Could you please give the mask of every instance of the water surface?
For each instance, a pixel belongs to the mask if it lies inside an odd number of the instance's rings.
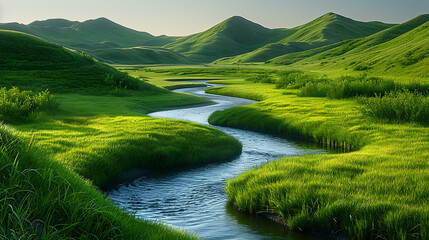
[[[209,94],[204,93],[204,87],[179,89],[175,92],[188,93],[205,97],[217,103],[213,105],[157,112],[150,114],[151,116],[186,120],[212,126],[238,139],[243,145],[243,153],[233,161],[206,165],[202,167],[165,172],[153,172],[141,177],[130,184],[119,185],[117,189],[108,192],[109,196],[116,204],[140,217],[151,220],[160,220],[166,224],[176,227],[185,229],[192,233],[199,233],[199,236],[209,240],[222,239],[273,239],[314,240],[318,238],[288,231],[286,228],[261,217],[250,216],[239,212],[227,202],[227,196],[224,189],[226,181],[247,170],[281,157],[324,153],[325,150],[305,148],[287,140],[270,135],[232,128],[213,126],[206,121],[212,112],[237,106],[250,104],[255,102],[250,100]],[[213,83],[209,86],[218,86]]]

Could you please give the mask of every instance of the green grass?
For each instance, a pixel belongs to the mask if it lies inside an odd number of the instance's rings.
[[[38,147],[30,146],[33,142],[23,141],[16,136],[20,134],[1,124],[0,129],[0,165],[0,238],[5,239],[198,239],[181,230],[177,230],[162,224],[150,222],[136,218],[115,207],[112,202],[108,200],[86,180],[51,158],[45,156]]]
[[[210,103],[207,99],[190,95],[174,93],[144,82],[144,73],[137,79],[88,57],[29,35],[10,31],[0,31],[1,76],[0,81],[1,87],[15,85],[35,92],[49,87],[60,104],[54,114],[41,116],[28,121],[12,122],[14,130],[2,124],[0,132],[0,152],[1,156],[0,177],[0,234],[8,239],[193,239],[190,235],[163,225],[139,220],[117,209],[95,189],[109,187],[123,172],[135,168],[150,170],[161,170],[195,166],[211,162],[231,160],[241,153],[241,144],[235,139],[218,130],[202,125],[178,120],[153,118],[145,115],[150,112],[189,105]],[[0,105],[8,104],[30,111],[33,100],[37,102],[45,98],[34,98],[33,94],[13,88],[9,90],[2,89],[8,101]],[[27,150],[30,143],[35,150]],[[25,107],[30,103],[30,110]],[[35,96],[46,96],[42,93]]]
[[[4,121],[11,121],[24,120],[34,115],[39,114],[45,112],[52,112],[58,108],[58,103],[53,95],[46,91],[35,94],[31,91],[21,91],[15,87],[9,90],[3,87],[4,88],[0,88],[0,119]]]
[[[67,49],[61,46],[49,43],[41,39],[27,34],[11,31],[0,30],[0,56],[2,60],[0,62],[0,82],[1,86],[10,88],[15,86],[25,90],[30,90],[43,91],[48,89],[52,92],[90,92],[93,94],[107,94],[111,90],[118,88],[139,89],[149,91],[156,91],[157,89],[148,84],[137,82],[126,74],[118,71],[112,67],[98,62],[88,55],[78,53]]]
[[[331,147],[351,149],[356,151],[342,154],[311,155],[280,159],[244,173],[228,181],[226,190],[230,200],[239,208],[252,214],[263,212],[269,212],[277,214],[286,220],[288,226],[297,231],[334,233],[356,239],[427,239],[429,235],[429,206],[427,200],[429,196],[428,163],[429,130],[426,126],[415,123],[394,124],[365,115],[359,110],[366,106],[356,99],[333,99],[297,96],[299,89],[277,89],[274,84],[245,81],[243,75],[241,80],[232,74],[229,81],[224,74],[225,79],[219,82],[231,84],[223,87],[209,89],[206,92],[261,100],[255,104],[237,107],[214,113],[208,121],[213,124],[271,133],[288,138],[309,138]],[[204,70],[198,68],[193,72],[210,71],[211,67]],[[218,72],[228,72],[217,68]],[[180,72],[174,68],[171,72]],[[408,80],[400,82],[406,84]]]
[[[135,167],[160,170],[180,166],[192,166],[209,162],[222,161],[232,158],[240,153],[241,146],[235,139],[209,127],[183,121],[152,118],[143,114],[151,111],[182,106],[187,104],[206,103],[205,99],[195,98],[182,94],[161,94],[141,96],[136,92],[134,96],[121,97],[105,96],[85,96],[74,94],[56,95],[60,102],[62,113],[44,121],[39,121],[32,123],[18,125],[14,126],[22,132],[24,138],[29,138],[32,134],[37,133],[35,143],[43,149],[44,153],[55,158],[77,173],[92,181],[97,186],[102,187],[125,171]]]
[[[375,98],[370,98],[363,100],[367,108],[362,108],[363,113],[368,116],[381,119],[386,119],[390,121],[397,122],[415,122],[428,125],[429,121],[429,97],[422,94],[416,91],[415,92],[405,91],[397,91],[388,93],[384,96],[380,96]]]

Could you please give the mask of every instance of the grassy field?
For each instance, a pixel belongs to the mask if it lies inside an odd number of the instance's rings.
[[[0,171],[0,238],[5,240],[14,239],[197,239],[197,236],[191,236],[183,230],[173,229],[162,224],[138,219],[114,206],[112,202],[107,200],[104,195],[86,180],[53,158],[47,157],[42,148],[31,146],[37,141],[23,141],[17,136],[22,134],[2,124],[0,130],[0,162],[1,166]]]
[[[351,98],[333,99],[317,97],[300,97],[298,89],[278,88],[272,83],[255,83],[243,79],[255,73],[273,74],[271,69],[244,68],[239,74],[236,67],[227,69],[220,68],[172,69],[171,73],[180,73],[180,76],[193,76],[205,71],[210,77],[222,76],[226,79],[212,82],[231,83],[227,86],[206,90],[211,93],[255,99],[261,101],[252,105],[237,107],[214,113],[208,121],[213,124],[247,129],[275,134],[288,138],[306,137],[325,145],[338,148],[344,148],[355,151],[343,154],[312,155],[280,159],[244,173],[233,179],[228,181],[226,190],[230,200],[239,208],[252,214],[268,212],[277,214],[283,218],[291,229],[318,234],[330,232],[333,237],[345,236],[356,239],[427,239],[429,235],[429,179],[428,162],[429,131],[427,126],[417,123],[394,123],[365,115],[361,109],[365,107],[361,98]],[[153,71],[166,72],[165,67]]]
[[[0,73],[1,95],[0,114],[1,123],[0,138],[0,154],[1,158],[0,177],[0,238],[13,239],[193,239],[190,235],[163,225],[139,220],[115,207],[96,189],[106,187],[125,171],[135,168],[146,170],[189,167],[211,162],[231,160],[241,152],[241,144],[235,139],[213,128],[183,121],[153,118],[145,115],[150,112],[189,105],[210,103],[206,99],[190,95],[173,93],[165,89],[146,83],[142,78],[138,79],[96,61],[90,57],[44,41],[30,35],[9,31],[0,31]],[[23,119],[9,118],[11,108],[21,111]],[[51,94],[45,91],[46,87],[51,90]]]

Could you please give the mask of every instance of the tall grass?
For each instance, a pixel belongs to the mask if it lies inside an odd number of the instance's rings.
[[[186,233],[161,224],[137,219],[117,208],[89,183],[62,165],[45,156],[41,151],[33,147],[33,139],[29,142],[21,140],[14,131],[4,125],[0,125],[0,239],[4,240],[21,239],[196,239],[196,236],[191,236]]]
[[[23,120],[31,115],[41,112],[50,111],[57,109],[59,104],[53,95],[50,94],[48,90],[43,91],[36,94],[31,91],[22,91],[16,87],[11,88],[9,90],[4,87],[0,89],[0,119],[7,121]]]
[[[303,135],[325,142],[329,145],[352,146],[358,151],[342,154],[333,154],[311,155],[280,159],[246,172],[227,182],[226,191],[230,201],[242,210],[255,214],[268,212],[279,215],[290,228],[299,231],[331,233],[331,238],[370,239],[429,239],[428,164],[428,128],[417,124],[386,124],[372,121],[359,110],[363,105],[354,99],[334,99],[301,97],[296,95],[301,87],[305,86],[305,81],[288,81],[285,88],[276,88],[273,84],[255,83],[251,81],[235,80],[235,76],[231,76],[229,85],[210,89],[211,93],[246,97],[259,96],[261,101],[251,105],[237,107],[217,112],[211,115],[208,122],[218,125],[249,129],[281,135],[287,138]],[[337,96],[341,97],[365,95],[375,96],[373,89],[363,89],[373,83],[380,93],[374,101],[384,97],[389,98],[399,90],[404,101],[410,101],[405,105],[398,104],[402,110],[415,105],[421,110],[428,108],[418,104],[426,94],[424,84],[414,84],[394,83],[393,93],[382,92],[391,87],[383,87],[383,79],[363,79],[350,79],[350,83],[358,85],[351,90],[340,89]],[[314,81],[330,90],[331,79]],[[415,100],[408,100],[406,94],[414,94],[414,88],[418,88]],[[415,117],[418,111],[404,110],[405,113],[412,112]],[[300,72],[290,74],[300,76]]]
[[[321,77],[317,75],[303,72],[298,70],[290,70],[288,71],[282,71],[278,73],[279,77],[278,81],[275,82],[276,86],[276,88],[283,89],[298,89],[308,84],[315,82],[322,82],[326,81],[326,77]]]
[[[405,91],[396,91],[389,93],[384,96],[379,95],[373,98],[366,98],[363,102],[366,106],[361,109],[362,113],[367,116],[379,119],[386,119],[395,122],[415,122],[425,124],[429,124],[429,97],[417,92],[411,92],[407,90]]]
[[[42,161],[46,162],[38,162],[33,166],[49,165],[49,161],[38,156],[30,148],[31,143],[25,144],[20,140],[10,135],[3,126],[0,130],[0,190],[0,238],[5,239],[60,239],[65,237],[75,239],[92,238],[96,237],[108,239],[115,235],[121,235],[120,231],[112,220],[102,212],[108,209],[97,205],[98,199],[94,199],[75,188],[72,183],[61,177],[52,169],[46,169],[28,168],[29,162]]]
[[[373,96],[376,94],[383,94],[391,91],[396,89],[397,87],[393,80],[386,80],[381,78],[361,76],[362,77],[341,77],[337,79],[328,81],[324,81],[310,82],[306,84],[300,88],[300,96],[313,97],[326,97],[334,99],[349,98],[360,96]]]

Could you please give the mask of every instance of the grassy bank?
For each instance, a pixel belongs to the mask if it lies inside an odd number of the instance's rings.
[[[149,112],[196,104],[208,104],[208,100],[195,96],[173,93],[165,89],[146,83],[143,78],[138,79],[107,65],[98,62],[88,56],[42,40],[30,35],[9,31],[0,31],[0,85],[1,89],[0,120],[2,128],[0,132],[1,173],[0,190],[0,238],[13,239],[189,239],[189,235],[159,224],[138,220],[113,206],[96,188],[103,188],[123,172],[135,168],[163,170],[169,168],[176,168],[232,159],[241,152],[241,144],[233,138],[213,128],[183,121],[152,118],[145,114]],[[5,124],[16,129],[10,134]],[[35,150],[27,150],[30,142]]]
[[[93,186],[104,187],[123,172],[134,167],[159,170],[199,165],[206,163],[231,159],[241,153],[241,144],[233,138],[219,131],[206,126],[177,120],[161,119],[149,117],[144,113],[181,106],[207,103],[206,99],[183,94],[178,94],[160,89],[156,91],[140,90],[122,90],[123,96],[102,95],[98,96],[77,93],[53,94],[60,104],[55,113],[43,115],[23,121],[9,122],[17,130],[13,135],[25,141],[24,147],[31,140],[37,151],[28,155],[22,153],[7,157],[2,156],[3,166],[10,166],[18,155],[19,171],[29,173],[17,174],[17,179],[10,179],[0,188],[5,200],[1,205],[3,216],[1,234],[11,239],[22,237],[43,235],[43,239],[56,239],[66,237],[82,239],[187,239],[192,238],[188,234],[154,223],[138,220],[117,209],[109,202]],[[21,200],[9,205],[8,201],[16,198]],[[29,223],[29,227],[18,225],[24,221]],[[13,192],[7,184],[12,184]],[[5,154],[11,152],[5,149]],[[5,172],[10,168],[4,167]],[[11,173],[4,172],[4,176]],[[18,214],[16,218],[14,212]]]
[[[296,96],[292,90],[275,90],[272,86],[265,84],[252,84],[244,83],[224,88],[209,90],[213,93],[228,94],[232,91],[237,95],[262,94],[265,100],[252,105],[239,107],[215,113],[208,120],[213,124],[251,129],[264,132],[279,133],[286,137],[292,134],[304,135],[333,146],[350,146],[360,151],[338,155],[307,156],[282,159],[247,172],[228,182],[226,190],[230,199],[240,208],[254,214],[263,211],[273,212],[285,218],[289,227],[296,230],[335,232],[359,239],[383,237],[390,239],[428,239],[429,204],[427,200],[429,183],[428,178],[428,128],[417,124],[387,124],[364,117],[359,109],[362,105],[353,100],[329,100],[325,98],[305,98]],[[272,89],[269,93],[265,88]]]
[[[365,115],[361,108],[365,107],[361,100],[354,98],[343,98],[339,99],[316,97],[299,97],[300,90],[296,88],[276,88],[276,84],[245,81],[246,75],[238,76],[231,73],[230,80],[221,80],[229,86],[207,89],[209,93],[249,98],[261,101],[251,105],[237,107],[214,113],[209,120],[212,124],[248,129],[290,137],[307,137],[330,146],[358,150],[344,154],[311,155],[291,158],[284,158],[246,172],[228,182],[226,190],[231,202],[241,209],[250,213],[268,212],[277,214],[286,220],[288,226],[294,230],[318,233],[325,232],[337,237],[345,236],[356,239],[427,239],[429,235],[429,204],[427,200],[429,195],[428,163],[429,129],[418,123],[408,123],[394,124]],[[198,69],[193,72],[210,71]]]
[[[153,118],[144,114],[153,111],[187,105],[207,103],[205,99],[183,94],[177,94],[166,91],[149,92],[141,90],[137,91],[127,90],[125,96],[94,96],[75,93],[54,95],[60,104],[55,113],[43,115],[26,121],[10,122],[16,130],[13,134],[15,138],[25,139],[18,149],[7,142],[2,142],[2,169],[3,179],[7,180],[0,188],[3,201],[1,205],[2,214],[0,234],[10,239],[24,237],[29,239],[41,236],[45,239],[72,238],[81,239],[192,239],[190,235],[159,224],[139,220],[115,208],[94,186],[104,187],[123,172],[132,168],[157,169],[178,168],[231,159],[241,152],[241,144],[233,138],[219,131],[206,126],[183,121]],[[36,149],[27,154],[26,147],[30,140]],[[16,158],[19,163],[18,170],[10,169]],[[0,139],[4,140],[13,139],[2,134]],[[20,148],[19,154],[9,155]],[[17,174],[9,172],[20,170]],[[17,177],[8,178],[9,174]]]
[[[191,236],[187,233],[180,230],[173,229],[164,225],[135,218],[116,207],[109,201],[85,179],[68,169],[64,165],[53,159],[46,156],[41,149],[30,145],[35,142],[23,141],[18,137],[19,133],[1,124],[0,129],[0,183],[0,238],[5,240],[12,239],[197,239],[197,236]]]

